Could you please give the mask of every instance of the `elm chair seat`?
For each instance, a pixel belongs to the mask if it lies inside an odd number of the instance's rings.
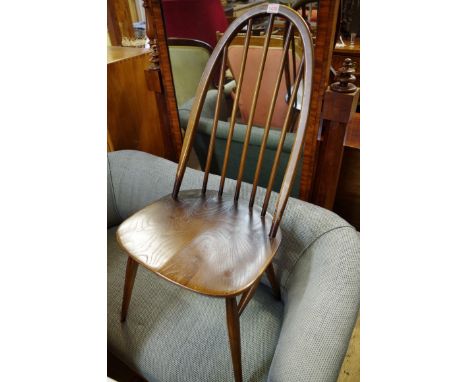
[[[121,245],[134,260],[165,279],[196,292],[213,296],[221,296],[236,295],[251,286],[266,269],[278,247],[281,240],[280,232],[275,238],[268,237],[268,228],[271,224],[271,214],[261,217],[261,210],[258,206],[250,210],[247,202],[241,201],[236,203],[229,197],[219,198],[217,191],[208,191],[203,195],[200,190],[188,190],[179,193],[178,199],[174,200],[171,196],[167,196],[146,207],[132,216],[120,225],[117,236]]]

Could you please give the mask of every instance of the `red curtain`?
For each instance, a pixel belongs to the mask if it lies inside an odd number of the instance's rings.
[[[216,35],[216,31],[224,32],[228,25],[224,10],[219,0],[163,0],[162,2],[167,36],[170,37],[189,38],[204,41],[213,47],[217,44]]]

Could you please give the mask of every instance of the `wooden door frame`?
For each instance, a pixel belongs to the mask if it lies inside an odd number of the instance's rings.
[[[146,29],[152,51],[152,55],[151,62],[147,71],[147,81],[149,89],[155,92],[162,124],[161,128],[170,139],[171,151],[173,154],[168,158],[178,162],[182,146],[182,135],[181,131],[174,85],[172,73],[162,5],[160,0],[143,0],[143,7],[145,8],[146,20]]]
[[[314,70],[312,87],[312,93],[308,126],[305,138],[303,157],[303,161],[300,184],[300,199],[308,201],[312,201],[313,186],[317,161],[318,153],[317,147],[323,100],[328,84],[333,51],[335,43],[335,37],[337,20],[340,0],[320,0],[317,18],[317,33],[316,42],[314,50]]]

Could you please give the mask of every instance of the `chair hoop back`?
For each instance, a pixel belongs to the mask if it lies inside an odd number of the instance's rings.
[[[285,6],[276,4],[267,4],[254,7],[235,20],[228,28],[214,49],[202,75],[190,114],[176,175],[172,197],[176,200],[181,185],[196,132],[206,95],[214,72],[220,68],[218,93],[213,122],[202,190],[206,192],[207,184],[216,135],[227,62],[227,48],[237,34],[247,25],[239,78],[236,84],[236,90],[224,157],[218,194],[222,197],[224,185],[238,106],[247,59],[250,38],[252,34],[253,19],[268,16],[268,26],[266,31],[263,52],[250,110],[234,196],[234,200],[238,201],[256,106],[264,68],[275,19],[279,17],[285,19],[287,28],[278,76],[264,129],[249,206],[253,207],[261,168],[272,117],[283,73],[289,64],[289,47],[294,50],[294,35],[296,29],[303,44],[303,55],[302,60],[294,74],[291,95],[288,99],[288,108],[275,156],[262,209],[262,217],[266,214],[282,148],[295,108],[300,110],[295,138],[276,203],[270,234],[273,238],[276,234],[292,187],[298,161],[301,153],[308,120],[312,86],[313,60],[314,62],[312,40],[308,26],[299,13]],[[301,107],[297,107],[297,96],[302,82],[302,94]]]

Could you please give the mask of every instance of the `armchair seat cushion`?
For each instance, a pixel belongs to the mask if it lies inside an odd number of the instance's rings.
[[[108,230],[108,295],[107,299],[108,329],[108,346],[110,351],[149,381],[230,381],[233,375],[229,344],[226,328],[225,305],[224,299],[204,296],[181,288],[155,275],[143,267],[138,269],[126,323],[119,321],[127,256],[120,248],[116,240],[116,226]],[[242,356],[245,381],[266,381],[280,332],[283,313],[283,303],[274,299],[268,287],[261,284],[240,319]]]

